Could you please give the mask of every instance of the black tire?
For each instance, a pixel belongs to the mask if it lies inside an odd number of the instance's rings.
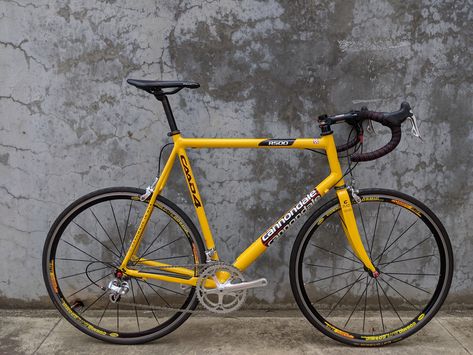
[[[52,226],[46,239],[42,257],[43,275],[47,290],[53,303],[62,315],[73,325],[86,334],[104,341],[120,344],[137,344],[157,339],[175,330],[190,316],[190,312],[179,312],[174,309],[191,310],[195,309],[198,303],[194,287],[181,288],[178,284],[161,282],[157,280],[139,280],[125,276],[129,284],[130,291],[114,304],[109,298],[108,282],[115,278],[117,268],[131,241],[148,202],[141,202],[138,197],[146,192],[141,189],[126,187],[117,187],[98,190],[76,200],[61,213]],[[158,196],[153,213],[149,221],[138,252],[147,259],[162,260],[174,265],[187,265],[205,262],[205,250],[199,232],[188,216],[173,203],[162,196]],[[141,303],[156,307],[164,306],[161,310],[148,307],[125,305],[131,303]],[[170,257],[161,256],[163,252],[169,253]],[[165,268],[158,271],[166,273]],[[151,234],[153,238],[145,238]],[[181,255],[185,251],[189,255]]]
[[[450,240],[444,227],[431,210],[414,198],[396,191],[381,189],[368,189],[360,191],[361,204],[352,201],[353,207],[364,245],[380,275],[376,279],[364,269],[362,264],[354,255],[345,237],[338,213],[340,206],[336,197],[311,215],[300,231],[293,247],[290,264],[290,277],[292,290],[296,301],[304,316],[322,333],[342,343],[358,346],[381,346],[402,340],[417,332],[428,323],[441,307],[449,291],[453,272],[453,255]]]

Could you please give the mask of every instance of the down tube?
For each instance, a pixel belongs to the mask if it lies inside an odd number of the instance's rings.
[[[296,204],[281,217],[243,252],[235,261],[233,265],[240,270],[244,270],[256,260],[267,248],[272,242],[281,236],[290,228],[293,223],[307,212],[316,202],[322,196],[316,187]]]

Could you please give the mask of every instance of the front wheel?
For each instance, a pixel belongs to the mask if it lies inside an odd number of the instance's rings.
[[[149,203],[139,200],[145,190],[121,187],[100,190],[89,194],[72,203],[55,221],[47,237],[43,253],[43,274],[47,290],[55,306],[70,323],[86,334],[105,341],[122,344],[133,344],[146,342],[163,336],[174,330],[184,322],[198,303],[195,287],[184,287],[180,284],[164,282],[155,279],[133,278],[126,275],[118,276],[119,267],[129,247]],[[205,259],[204,247],[198,231],[190,219],[175,204],[158,195],[154,210],[147,224],[137,256],[175,266],[201,264]],[[129,266],[146,272],[167,274],[166,269],[150,269],[143,265],[134,265],[130,261]],[[111,283],[118,278],[123,292],[119,297],[111,292]]]
[[[420,330],[437,312],[446,298],[451,282],[453,270],[453,256],[450,242],[446,230],[436,216],[424,204],[409,196],[395,191],[380,189],[366,189],[359,193],[360,203],[353,202],[353,208],[362,240],[371,260],[381,274],[376,279],[365,269],[353,252],[346,238],[339,213],[340,209],[338,199],[333,199],[311,215],[298,234],[292,252],[290,266],[291,285],[297,304],[307,319],[320,331],[334,339],[347,344],[361,346],[381,346],[401,340]]]

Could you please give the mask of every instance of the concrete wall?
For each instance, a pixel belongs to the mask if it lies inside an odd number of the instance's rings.
[[[375,1],[257,0],[185,1],[47,1],[1,0],[0,11],[0,305],[43,306],[48,303],[41,275],[41,250],[52,220],[74,199],[97,188],[117,185],[146,186],[154,177],[160,145],[168,141],[166,121],[155,99],[125,84],[125,78],[186,79],[200,81],[201,89],[184,91],[171,98],[179,127],[186,136],[294,137],[319,135],[315,120],[319,113],[336,113],[366,105],[371,109],[395,110],[403,99],[412,103],[419,118],[424,144],[406,134],[398,150],[377,162],[362,164],[355,173],[360,186],[394,187],[424,200],[444,221],[455,247],[456,267],[450,301],[471,302],[473,294],[472,192],[473,96],[473,1]],[[208,150],[190,152],[220,253],[228,261],[241,249],[326,173],[323,159],[305,152]],[[253,302],[292,303],[287,266],[294,230],[272,248],[248,273],[249,277],[268,276],[271,286],[254,294]],[[163,193],[192,213],[185,195],[178,191],[184,188],[179,169],[174,169],[171,186]],[[372,147],[381,144],[387,136],[368,138]],[[346,138],[343,128],[336,137]]]

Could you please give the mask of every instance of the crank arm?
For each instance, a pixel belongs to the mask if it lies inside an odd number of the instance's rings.
[[[234,284],[223,285],[218,288],[210,289],[206,290],[206,293],[210,294],[214,294],[231,292],[266,286],[268,285],[267,279],[263,278],[256,280]]]

